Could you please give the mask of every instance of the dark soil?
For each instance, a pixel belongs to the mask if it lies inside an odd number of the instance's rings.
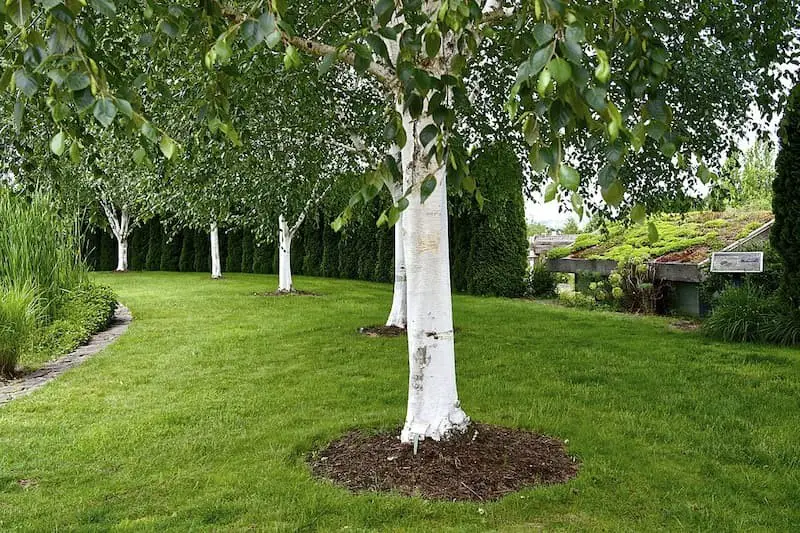
[[[413,455],[413,445],[401,444],[398,438],[400,428],[390,433],[370,434],[354,430],[308,458],[314,474],[355,491],[394,491],[433,500],[484,501],[498,499],[510,493],[532,486],[564,483],[576,477],[580,466],[577,460],[567,455],[564,443],[558,440],[526,431],[481,424],[472,424],[467,432],[445,442],[425,441],[419,442],[417,455]]]
[[[404,336],[408,333],[406,329],[395,326],[371,326],[369,327],[365,327],[359,328],[358,332],[363,335],[370,337],[399,337]]]
[[[321,296],[320,294],[311,292],[296,290],[291,291],[275,291],[263,293],[254,293],[255,296],[272,297],[295,296],[307,296],[316,297]]]

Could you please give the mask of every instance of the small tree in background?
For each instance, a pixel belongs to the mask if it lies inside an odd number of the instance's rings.
[[[793,91],[786,109],[781,131],[781,149],[776,163],[777,175],[773,183],[773,211],[775,215],[775,224],[771,233],[771,242],[784,261],[785,271],[782,290],[794,309],[800,309],[800,84]]]

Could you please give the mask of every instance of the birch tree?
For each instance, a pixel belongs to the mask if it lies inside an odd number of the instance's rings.
[[[451,141],[457,111],[454,103],[464,92],[463,73],[468,62],[494,33],[493,25],[511,26],[524,56],[508,89],[506,112],[528,140],[535,169],[550,178],[545,197],[566,199],[577,212],[583,210],[582,184],[587,180],[570,161],[565,147],[590,139],[602,148],[598,156],[604,161],[596,178],[603,201],[614,207],[621,205],[629,189],[654,186],[633,182],[626,173],[628,157],[643,151],[659,152],[668,160],[689,165],[702,180],[712,172],[674,133],[673,120],[680,115],[670,106],[662,83],[673,74],[669,43],[685,36],[671,34],[670,25],[681,20],[679,28],[696,27],[682,52],[700,57],[709,40],[724,32],[742,35],[735,58],[763,84],[754,83],[751,93],[765,111],[774,107],[768,87],[777,87],[782,77],[796,77],[796,69],[775,71],[775,61],[797,62],[790,50],[799,7],[795,0],[715,2],[702,0],[679,6],[669,1],[616,0],[612,1],[526,0],[519,2],[460,0],[379,0],[375,3],[356,1],[343,7],[314,2],[300,5],[274,0],[267,7],[211,4],[197,10],[157,4],[147,6],[144,18],[156,20],[163,34],[186,32],[197,25],[195,20],[210,21],[208,26],[221,32],[205,50],[204,63],[211,72],[227,69],[238,42],[252,48],[264,44],[282,56],[285,68],[299,68],[305,55],[318,57],[321,73],[339,60],[379,82],[390,97],[385,137],[402,149],[399,160],[389,156],[362,189],[363,200],[373,199],[381,186],[402,183],[403,196],[382,216],[382,223],[394,224],[403,217],[403,247],[407,268],[409,376],[407,415],[401,438],[405,443],[427,438],[438,440],[465,429],[470,421],[460,404],[456,386],[447,240],[446,183],[482,197],[468,171],[467,154]],[[176,153],[175,141],[112,92],[105,73],[75,30],[74,17],[55,24],[77,42],[56,60],[66,75],[53,80],[60,101],[87,106],[86,90],[91,85],[91,105],[98,120],[113,119],[117,111],[169,159]],[[22,67],[6,62],[6,84],[15,87],[22,100],[36,96],[43,76],[36,71],[42,54],[30,52]],[[7,39],[36,19],[28,0],[11,0],[16,9],[4,14],[8,22]],[[646,220],[645,206],[635,206],[630,216],[638,222]],[[230,122],[221,110],[211,110],[208,117],[226,125]],[[95,8],[107,16],[114,16],[114,4],[106,1]],[[198,43],[207,43],[208,32],[197,29]],[[336,225],[345,223],[349,214],[346,209]],[[18,47],[22,52],[34,43],[26,42]]]

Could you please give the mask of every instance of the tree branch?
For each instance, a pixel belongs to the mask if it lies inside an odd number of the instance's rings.
[[[360,0],[353,0],[339,11],[329,18],[323,22],[320,26],[310,37],[312,40],[319,36],[319,35],[328,24],[339,17],[358,4]]]
[[[332,53],[337,53],[339,58],[351,65],[355,65],[355,54],[351,52],[338,53],[338,49],[332,46],[309,39],[297,36],[290,36],[284,35],[286,42],[312,55],[323,57]],[[394,71],[376,62],[371,62],[367,70],[369,73],[389,89],[394,90],[399,87],[399,81],[396,76]]]

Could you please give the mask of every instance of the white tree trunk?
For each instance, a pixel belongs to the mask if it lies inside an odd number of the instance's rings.
[[[405,191],[413,185],[413,191],[409,198],[409,206],[404,213],[405,253],[407,272],[408,314],[408,338],[410,373],[407,414],[401,437],[402,442],[408,443],[427,438],[439,440],[469,427],[469,418],[461,408],[456,387],[455,358],[450,276],[447,207],[447,193],[444,167],[440,168],[435,157],[426,162],[423,148],[420,144],[419,134],[432,120],[426,116],[415,121],[406,113],[403,118],[408,140],[402,155]],[[436,189],[425,202],[421,203],[420,184],[431,173],[438,179]]]
[[[217,224],[213,223],[210,229],[210,237],[211,259],[212,266],[211,273],[212,279],[222,279],[222,272],[220,252],[219,241],[219,230]]]
[[[118,262],[116,270],[118,272],[126,272],[128,269],[128,242],[127,238],[118,238]]]
[[[282,213],[279,217],[279,281],[278,292],[293,292],[293,287],[291,269],[291,244],[294,233]]]
[[[394,274],[394,283],[392,307],[387,321],[386,326],[392,326],[405,329],[407,326],[407,279],[404,244],[403,217],[402,214],[395,226]]]

